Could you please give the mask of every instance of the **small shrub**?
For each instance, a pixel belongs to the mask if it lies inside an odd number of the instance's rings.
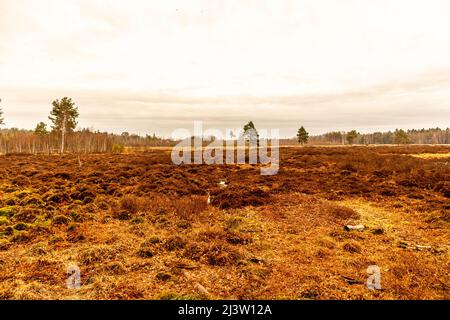
[[[1,216],[0,217],[0,226],[6,225],[10,223],[9,219],[7,217]]]
[[[70,221],[70,219],[66,216],[62,215],[58,215],[53,218],[53,224],[58,225],[67,225]]]
[[[5,228],[3,232],[4,235],[9,236],[13,235],[14,233],[14,228],[10,226],[9,226]]]
[[[243,219],[239,217],[231,217],[224,220],[224,229],[227,231],[235,229],[240,226],[243,222]]]
[[[148,243],[154,245],[158,244],[162,242],[159,237],[155,236],[151,236],[147,241],[146,243]]]
[[[36,195],[29,195],[20,201],[20,204],[23,206],[34,205],[39,206],[43,206],[44,204],[44,202]]]
[[[141,224],[145,222],[145,218],[141,216],[140,216],[133,218],[130,222],[133,224]]]
[[[142,248],[144,249],[140,249],[137,253],[138,256],[142,258],[151,258],[155,255],[153,251],[151,249],[147,248]]]
[[[19,204],[19,200],[11,197],[9,198],[4,199],[3,203],[8,206],[13,206]]]
[[[229,246],[219,245],[213,245],[205,250],[204,254],[206,258],[209,265],[216,266],[236,265],[241,259],[241,255],[236,251]]]
[[[196,196],[189,197],[185,197],[180,199],[175,200],[173,204],[177,216],[183,219],[188,221],[193,219],[199,214],[207,209],[207,201],[204,197]]]
[[[11,206],[7,206],[0,209],[0,217],[9,217],[13,216],[15,212],[16,212],[15,207]]]
[[[229,188],[217,191],[212,194],[212,199],[211,204],[221,209],[235,209],[250,206],[258,207],[267,204],[271,199],[271,194],[261,189],[256,187],[243,189],[238,187],[233,188],[229,186]]]
[[[82,202],[82,203],[86,205],[87,204],[93,203],[94,202],[94,198],[92,197],[88,197],[90,196],[86,197],[85,197]]]
[[[392,197],[396,195],[395,191],[394,191],[390,189],[386,189],[382,190],[380,194],[383,196],[390,197]]]
[[[359,213],[352,209],[351,208],[334,205],[331,205],[328,209],[332,216],[334,218],[342,220],[355,219],[359,219],[360,217]]]
[[[31,248],[32,255],[45,255],[47,253],[46,250],[46,244],[41,242],[36,244]]]
[[[236,245],[244,245],[248,244],[252,242],[252,238],[250,236],[244,235],[238,233],[232,232],[231,232],[226,235],[226,241],[231,244]]]
[[[34,222],[36,219],[41,213],[40,209],[32,208],[24,208],[14,215],[14,220],[17,221],[21,222],[30,223]]]
[[[26,242],[30,240],[30,235],[25,231],[22,231],[15,233],[11,239],[12,242],[17,243],[22,243]]]
[[[75,223],[73,222],[69,224],[67,228],[68,233],[69,232],[73,232],[77,230],[79,228],[80,224],[79,223]]]
[[[63,192],[55,193],[51,191],[50,191],[46,193],[43,197],[46,203],[51,203],[58,204],[71,201],[71,199],[69,195],[67,193]]]
[[[83,222],[83,217],[80,213],[76,212],[71,212],[70,215],[71,220],[73,220],[75,222]]]
[[[192,224],[188,221],[186,221],[182,220],[184,221],[180,221],[177,223],[177,227],[181,229],[188,229],[192,227]]]
[[[63,242],[64,240],[64,238],[62,236],[58,235],[54,235],[50,238],[49,242],[50,244],[54,244],[59,242]]]
[[[187,242],[182,238],[178,236],[172,236],[165,241],[164,246],[168,251],[174,251],[179,249],[183,249],[186,245]]]
[[[14,226],[14,228],[15,230],[22,231],[27,229],[28,227],[28,225],[22,222],[18,223]]]
[[[13,192],[12,196],[18,199],[22,199],[21,200],[27,197],[27,196],[31,196],[33,193],[33,191],[25,189],[24,190],[20,190],[15,192]]]
[[[343,249],[348,252],[351,253],[361,253],[361,246],[355,242],[348,242],[344,244]]]
[[[203,249],[201,248],[197,245],[191,244],[192,245],[188,245],[184,251],[183,255],[184,257],[194,261],[200,261],[200,260],[203,256]]]
[[[171,274],[163,272],[159,272],[158,274],[157,272],[156,278],[157,280],[162,282],[166,282],[172,279],[173,276]]]
[[[114,144],[112,147],[112,152],[115,153],[122,153],[126,150],[125,149],[124,145],[120,144]]]
[[[125,211],[131,214],[134,214],[138,212],[141,208],[141,203],[140,198],[130,195],[125,195],[119,202],[119,207],[121,211]]]
[[[126,221],[131,219],[132,217],[130,213],[130,212],[122,210],[118,211],[116,211],[113,213],[113,217],[116,219],[123,221]]]
[[[118,253],[116,249],[109,246],[103,245],[99,245],[95,246],[92,246],[85,250],[79,252],[79,261],[84,264],[101,263],[112,260],[117,258],[117,253]]]
[[[350,163],[346,163],[348,164],[345,164],[341,166],[340,167],[341,170],[353,173],[356,172],[357,172],[357,170],[354,166],[354,165]]]
[[[0,239],[0,251],[4,251],[8,250],[11,245],[10,241],[6,239]]]
[[[126,267],[121,263],[119,262],[111,262],[113,263],[106,264],[104,268],[104,270],[111,274],[117,275],[121,274],[125,274],[127,271]]]
[[[100,201],[97,203],[97,207],[102,210],[106,210],[110,209],[110,205],[105,201]]]

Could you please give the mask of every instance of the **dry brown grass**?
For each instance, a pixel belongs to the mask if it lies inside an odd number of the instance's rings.
[[[448,153],[448,147],[300,148],[282,148],[281,170],[277,176],[261,177],[257,166],[173,166],[166,151],[154,150],[149,152],[124,155],[84,155],[82,171],[75,157],[18,156],[0,157],[0,274],[0,299],[446,299],[450,298],[449,254],[450,168],[441,158],[416,158],[408,155],[424,153]],[[374,292],[365,287],[367,267],[374,264],[381,268],[383,290]],[[81,270],[82,287],[78,290],[69,290],[66,286],[68,264],[77,264]],[[346,232],[343,227],[347,224],[363,224],[367,228],[362,232]],[[230,187],[221,190],[216,183],[226,178]],[[209,296],[195,288],[198,283],[208,290]],[[212,205],[207,205],[208,192],[212,198]]]

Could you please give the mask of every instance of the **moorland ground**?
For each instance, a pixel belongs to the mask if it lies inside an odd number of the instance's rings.
[[[335,148],[331,147],[281,148],[280,172],[274,176],[261,176],[258,165],[194,165],[176,166],[171,163],[169,150],[157,150],[127,154],[50,156],[44,155],[0,155],[0,299],[450,299],[450,148],[443,146],[400,146]],[[383,291],[371,291],[365,286],[369,265],[378,265],[381,270]],[[81,272],[81,288],[73,291],[66,286],[68,264],[77,264]],[[344,231],[346,224],[364,224],[365,231]],[[229,187],[221,188],[217,183],[225,179]]]

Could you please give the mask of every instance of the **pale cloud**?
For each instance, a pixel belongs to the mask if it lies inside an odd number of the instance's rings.
[[[220,1],[199,1],[1,0],[0,5],[0,95],[9,126],[30,127],[39,119],[45,120],[51,100],[62,96],[69,95],[77,101],[82,115],[80,125],[113,131],[156,132],[167,135],[176,127],[190,125],[193,120],[204,119],[210,126],[233,127],[252,118],[261,126],[282,128],[286,135],[293,133],[299,124],[306,124],[314,132],[356,127],[362,131],[400,127],[446,126],[450,117],[450,3],[445,0],[384,0]]]

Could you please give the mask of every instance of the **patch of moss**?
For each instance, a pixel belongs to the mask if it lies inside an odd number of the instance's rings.
[[[15,232],[11,239],[12,242],[17,243],[22,243],[27,242],[30,238],[30,236],[28,232],[24,231],[17,231],[19,232]]]
[[[27,229],[28,229],[28,225],[26,223],[20,222],[18,223],[14,226],[14,229],[19,231],[23,231]]]
[[[145,218],[141,216],[140,216],[133,218],[130,222],[134,224],[141,224],[145,222]]]
[[[70,218],[75,222],[81,222],[83,221],[83,217],[80,213],[76,212],[72,212],[71,214],[70,212]]]
[[[37,195],[31,194],[33,195],[29,195],[20,201],[20,204],[23,206],[35,205],[39,207],[45,206],[45,204]]]
[[[64,238],[58,235],[55,235],[51,237],[49,241],[50,244],[54,244],[56,243],[65,241]]]
[[[0,251],[4,251],[8,250],[11,244],[9,240],[7,239],[0,239]]]
[[[33,224],[35,227],[46,228],[50,226],[51,222],[51,220],[46,219],[46,217],[42,215],[40,216],[38,216],[33,223]]]
[[[23,199],[27,197],[28,196],[32,195],[34,192],[31,190],[27,189],[23,189],[12,193],[11,195],[19,199]]]
[[[0,208],[0,217],[10,217],[14,215],[16,211],[15,207],[11,206],[7,206],[7,207]]]
[[[78,223],[70,223],[67,228],[68,233],[69,232],[73,232],[77,230],[79,228],[80,224]]]
[[[242,218],[240,217],[227,217],[224,221],[224,229],[227,231],[233,230],[237,228],[244,222]]]
[[[58,225],[67,225],[70,221],[70,219],[66,216],[62,215],[58,215],[53,218],[53,224]]]
[[[70,196],[67,193],[63,192],[54,192],[50,191],[43,195],[43,197],[45,202],[48,203],[61,204],[59,203],[67,202],[71,201],[71,200]]]
[[[45,207],[46,210],[50,212],[52,212],[56,210],[57,209],[53,206],[49,204],[48,203]]]
[[[0,216],[0,226],[8,225],[10,222],[8,218],[4,216]]]
[[[31,249],[32,254],[37,255],[45,255],[47,253],[46,250],[46,244],[42,242],[38,242],[40,243],[35,244]]]

